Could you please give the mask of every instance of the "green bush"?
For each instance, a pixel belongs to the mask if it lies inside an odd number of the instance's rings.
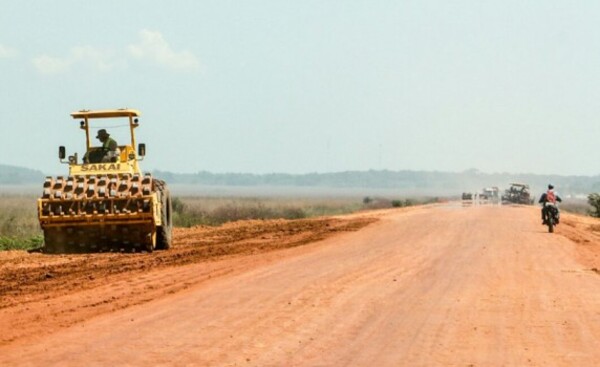
[[[593,210],[589,212],[594,217],[600,218],[600,194],[598,193],[593,193],[588,195],[588,203],[592,206]]]
[[[289,219],[300,219],[305,218],[308,216],[303,209],[294,207],[288,207],[282,209],[282,214],[284,218]]]
[[[179,213],[179,214],[183,213],[185,209],[185,205],[181,199],[177,197],[174,197],[172,200],[172,208],[175,213]]]
[[[13,250],[28,250],[38,248],[42,246],[43,242],[43,235],[37,235],[28,238],[24,238],[10,237],[4,236],[0,237],[0,251]]]
[[[377,198],[365,197],[363,200],[363,209],[370,210],[393,208],[408,207],[416,205],[421,205],[439,202],[439,198],[435,197],[418,197],[410,199],[409,198],[403,199],[396,199],[392,200],[384,198]]]
[[[392,207],[402,207],[403,205],[403,204],[402,200],[392,200],[391,205],[392,203]]]

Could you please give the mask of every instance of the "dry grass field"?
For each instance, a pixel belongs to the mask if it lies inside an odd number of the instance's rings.
[[[27,195],[0,194],[0,250],[33,248],[42,244],[42,232],[38,223],[36,211],[36,197]]]

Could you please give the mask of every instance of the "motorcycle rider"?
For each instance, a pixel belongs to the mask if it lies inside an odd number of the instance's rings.
[[[546,204],[551,205],[557,208],[557,213],[558,209],[556,205],[557,202],[562,202],[562,200],[554,190],[554,186],[550,183],[546,192],[542,194],[538,202],[542,204],[542,211],[541,209],[543,223],[541,223],[545,225],[549,223],[547,221],[549,209]],[[559,215],[557,215],[556,221],[557,225],[559,221]]]

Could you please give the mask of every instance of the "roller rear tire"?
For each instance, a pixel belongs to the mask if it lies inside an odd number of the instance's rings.
[[[163,180],[155,180],[157,189],[160,193],[161,209],[161,226],[157,227],[157,234],[156,249],[161,250],[166,250],[170,248],[172,244],[172,205],[170,193]]]

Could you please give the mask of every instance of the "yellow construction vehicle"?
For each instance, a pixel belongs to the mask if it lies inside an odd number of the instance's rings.
[[[114,110],[85,110],[74,112],[70,115],[80,122],[80,127],[86,133],[86,151],[80,163],[77,152],[66,159],[66,151],[64,146],[59,147],[59,158],[61,162],[69,165],[69,176],[47,177],[43,185],[43,195],[38,201],[38,216],[44,235],[44,244],[42,251],[50,253],[62,253],[100,251],[145,251],[150,252],[156,249],[167,249],[171,246],[172,236],[171,198],[165,182],[154,178],[148,173],[143,174],[137,163],[145,157],[146,144],[139,144],[136,152],[136,143],[134,131],[139,125],[140,112],[133,109],[118,109]],[[107,120],[114,121],[127,121],[131,138],[130,144],[120,145],[111,151],[106,145],[92,147],[91,134],[91,123],[98,124]]]

